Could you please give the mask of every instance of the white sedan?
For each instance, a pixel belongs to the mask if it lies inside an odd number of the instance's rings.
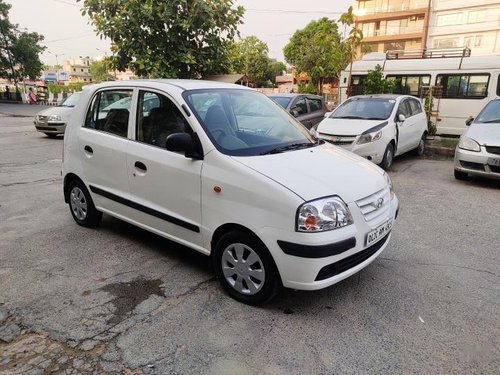
[[[34,117],[34,123],[37,131],[45,133],[48,137],[55,138],[57,135],[64,134],[66,126],[72,111],[78,101],[80,96],[80,92],[76,92],[66,98],[60,105],[42,110]]]

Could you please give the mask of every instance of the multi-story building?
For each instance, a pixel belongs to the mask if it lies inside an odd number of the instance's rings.
[[[356,0],[355,11],[356,16],[355,26],[363,31],[363,44],[357,48],[357,58],[361,57],[365,52],[385,52],[389,50],[414,50],[470,47],[472,55],[500,54],[500,1],[494,0]]]
[[[431,5],[430,0],[356,0],[356,5],[354,11],[356,15],[355,26],[362,30],[364,36],[362,45],[358,46],[357,55],[358,59],[365,52],[385,52],[388,50],[416,50],[426,48],[427,32]]]
[[[92,82],[92,77],[90,73],[90,65],[93,60],[89,57],[84,57],[80,56],[79,58],[73,58],[65,61],[63,65],[63,70],[67,71],[69,75],[69,83],[78,82]]]
[[[432,0],[432,8],[428,36],[429,34],[428,45],[432,48],[440,48],[467,47],[471,49],[471,55],[483,55],[500,54],[500,2],[496,0]]]

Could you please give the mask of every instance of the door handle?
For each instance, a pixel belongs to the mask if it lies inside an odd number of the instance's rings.
[[[93,150],[90,146],[86,145],[84,148],[85,151],[90,154],[93,154]]]
[[[147,170],[147,168],[145,164],[139,161],[136,161],[134,165],[136,169],[137,169],[141,172],[146,172]]]

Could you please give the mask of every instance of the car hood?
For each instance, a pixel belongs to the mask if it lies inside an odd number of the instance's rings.
[[[387,120],[375,120],[353,119],[344,119],[326,118],[319,123],[317,131],[320,133],[331,135],[341,135],[345,136],[350,135],[352,136],[361,134],[369,129],[387,122]]]
[[[74,108],[75,107],[62,107],[54,106],[41,111],[37,113],[37,116],[44,116],[57,115],[61,116],[62,120],[68,120],[71,113]]]
[[[500,146],[500,123],[473,123],[467,130],[465,134],[468,137],[473,139],[482,145],[489,145]]]
[[[277,182],[292,191],[306,201],[326,196],[337,195],[347,202],[352,202],[377,192],[387,186],[383,171],[374,164],[359,156],[335,146],[325,143],[325,144],[311,148],[268,155],[248,157],[233,157],[239,162]]]

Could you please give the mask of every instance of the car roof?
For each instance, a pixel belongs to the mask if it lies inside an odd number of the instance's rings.
[[[232,89],[243,89],[254,90],[245,86],[214,81],[202,80],[176,79],[136,79],[138,80],[116,81],[110,81],[84,86],[92,89],[104,87],[116,87],[145,86],[149,85],[153,87],[166,86],[174,86],[184,91],[188,90],[201,89],[223,88]]]
[[[351,98],[373,98],[390,99],[395,100],[399,98],[407,97],[416,98],[416,97],[410,95],[398,94],[368,94],[366,95],[359,95],[349,97]]]
[[[298,96],[303,96],[320,98],[322,97],[317,95],[304,93],[305,94],[297,93],[276,93],[274,94],[269,94],[268,97],[281,97],[292,98]]]

